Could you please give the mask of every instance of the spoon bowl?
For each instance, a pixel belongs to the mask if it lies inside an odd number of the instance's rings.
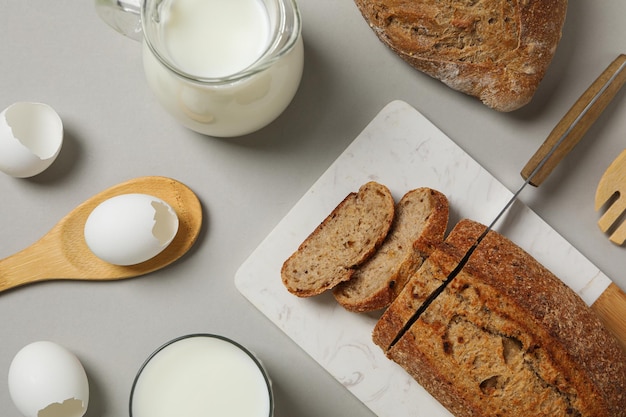
[[[197,239],[202,225],[202,211],[200,202],[192,190],[183,184],[170,178],[155,176],[149,176],[132,179],[109,188],[93,196],[75,208],[55,225],[52,229],[39,240],[27,248],[0,261],[0,291],[35,282],[51,280],[116,280],[140,276],[161,269],[182,257],[193,245]],[[157,197],[168,203],[175,211],[179,219],[179,230],[172,242],[158,255],[144,262],[128,266],[113,265],[102,260],[92,253],[84,240],[84,227],[88,217],[95,207],[104,201],[115,196],[130,193],[143,193]]]

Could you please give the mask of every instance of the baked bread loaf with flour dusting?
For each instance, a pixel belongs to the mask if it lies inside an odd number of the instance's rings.
[[[517,416],[626,417],[626,355],[616,340],[605,328],[592,310],[577,295],[537,261],[515,244],[496,232],[489,232],[476,248],[461,271],[445,287],[441,286],[472,244],[485,229],[484,225],[467,220],[458,223],[445,241],[430,256],[379,320],[373,332],[373,339],[385,352],[388,357],[398,363],[441,403],[457,417]],[[436,288],[444,288],[435,298],[430,297]],[[417,320],[409,321],[417,313]]]
[[[449,206],[447,198],[441,192],[424,187],[408,191],[396,205],[396,214],[390,231],[382,245],[370,259],[357,268],[350,280],[342,282],[333,289],[333,294],[338,303],[348,310],[356,312],[365,312],[377,310],[387,307],[398,295],[410,277],[421,265],[424,259],[443,241],[448,224]]]
[[[523,106],[531,100],[553,57],[561,37],[567,9],[567,0],[482,0],[478,1],[442,0],[355,0],[356,5],[379,39],[413,67],[443,82],[452,88],[478,98],[488,106],[499,111],[513,111]]]

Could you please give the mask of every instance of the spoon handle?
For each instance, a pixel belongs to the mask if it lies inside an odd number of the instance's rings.
[[[49,245],[50,235],[46,235],[34,244],[19,252],[4,259],[0,260],[0,292],[29,283],[55,279],[51,276],[51,272],[60,275],[70,275],[60,273],[64,271],[69,272],[70,266],[63,263],[63,258],[57,254],[58,250],[54,245]]]

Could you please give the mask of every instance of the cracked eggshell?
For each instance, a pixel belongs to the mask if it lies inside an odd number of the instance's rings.
[[[179,222],[176,213],[168,203],[156,197],[145,194],[134,193],[116,196],[102,202],[90,213],[84,228],[84,235],[87,245],[96,256],[109,263],[117,265],[133,265],[149,260],[164,250],[174,238],[178,230]]]
[[[76,356],[66,348],[50,341],[38,341],[25,346],[16,354],[9,368],[8,385],[10,395],[15,405],[22,414],[27,417],[82,417],[87,410],[89,398],[89,388],[88,381],[84,368]]]
[[[49,167],[58,156],[63,142],[63,127],[61,119],[54,109],[44,103],[22,102],[13,104],[0,113],[0,171],[17,178],[25,178],[35,176]]]

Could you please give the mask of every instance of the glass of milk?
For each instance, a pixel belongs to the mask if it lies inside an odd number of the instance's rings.
[[[214,416],[227,417],[272,417],[274,408],[271,384],[265,370],[256,357],[241,345],[225,337],[208,334],[194,334],[178,338],[165,344],[152,354],[139,370],[132,387],[130,399],[130,417],[210,417]]]
[[[299,86],[302,74],[304,57],[299,10],[295,0],[96,0],[96,8],[103,20],[120,32],[143,43],[143,63],[148,84],[163,107],[186,127],[206,135],[221,137],[241,136],[258,130],[275,120],[291,102]]]

